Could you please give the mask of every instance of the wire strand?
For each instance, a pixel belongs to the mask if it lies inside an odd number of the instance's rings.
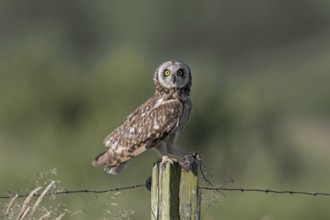
[[[203,190],[222,191],[241,192],[259,192],[264,193],[281,194],[298,195],[317,196],[330,196],[330,193],[318,192],[308,192],[302,191],[284,190],[280,190],[266,189],[248,188],[235,188],[217,187],[206,187],[200,186],[202,187],[198,187]]]
[[[254,192],[278,194],[298,195],[315,196],[330,196],[330,193],[318,192],[307,192],[303,191],[285,190],[262,189],[254,188],[237,188],[215,187],[208,187],[200,186],[199,188],[202,190],[210,190],[219,192],[223,191],[236,192]],[[45,195],[59,195],[68,194],[89,193],[99,194],[120,191],[130,190],[145,187],[146,187],[146,184],[137,184],[139,185],[134,185],[130,186],[114,188],[110,189],[100,190],[91,190],[87,189],[81,190],[67,190],[50,192]],[[13,193],[12,195],[2,196],[0,196],[0,199],[7,199],[11,198],[15,196]],[[19,197],[26,197],[30,194],[23,194],[16,196]],[[32,196],[37,197],[35,196],[40,196],[40,194],[35,194]]]
[[[87,189],[81,190],[67,190],[50,192],[45,195],[58,195],[69,194],[88,193],[100,194],[104,193],[120,191],[129,190],[138,188],[143,187],[145,187],[145,184],[140,184],[136,185],[124,187],[121,187],[109,189],[101,190],[91,190]],[[0,196],[0,199],[8,199],[13,197],[16,195],[12,194],[14,195]],[[22,197],[26,197],[30,194],[22,194],[20,195],[16,196],[20,198]],[[36,197],[42,195],[40,194],[35,194],[32,196]]]

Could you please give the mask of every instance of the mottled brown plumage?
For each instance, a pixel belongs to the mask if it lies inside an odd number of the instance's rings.
[[[105,138],[104,143],[109,149],[96,157],[92,164],[97,167],[103,167],[108,173],[116,174],[123,170],[126,166],[131,158],[138,155],[148,149],[155,148],[161,156],[180,157],[185,153],[175,147],[175,141],[178,133],[188,121],[192,107],[190,96],[191,79],[191,75],[189,67],[183,63],[178,61],[169,61],[161,64],[156,70],[154,77],[156,88],[154,95],[140,106],[128,116],[125,119],[122,124]]]

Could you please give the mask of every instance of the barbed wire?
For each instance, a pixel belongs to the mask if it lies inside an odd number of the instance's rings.
[[[46,195],[50,196],[51,195],[57,195],[70,194],[89,193],[99,194],[112,192],[116,192],[121,191],[134,189],[147,186],[144,184],[137,184],[139,185],[134,185],[130,186],[122,187],[115,188],[102,190],[91,190],[87,189],[79,190],[69,190],[55,191],[47,193]],[[4,196],[0,196],[0,199],[8,199],[13,197],[17,194],[10,192],[11,195]],[[30,195],[28,194],[21,194],[16,196],[19,198],[22,197],[26,197]],[[41,195],[42,194],[33,194],[34,197],[37,197]]]
[[[199,188],[203,190],[223,191],[240,192],[257,192],[264,193],[281,194],[298,195],[317,196],[330,196],[330,193],[318,192],[308,192],[302,191],[284,190],[279,190],[267,189],[249,188],[235,188],[217,187],[206,187],[200,186]]]
[[[300,195],[313,196],[330,196],[330,193],[320,192],[308,192],[304,191],[284,190],[263,189],[253,188],[238,188],[216,187],[210,187],[200,186],[199,189],[204,190],[210,190],[220,192],[228,191],[231,192],[257,192],[269,194],[269,193],[276,194]],[[50,195],[76,194],[91,193],[96,194],[100,194],[112,192],[116,192],[120,191],[131,190],[143,187],[146,187],[149,191],[150,187],[147,182],[146,184],[141,184],[123,187],[101,190],[92,190],[88,189],[78,190],[67,190],[50,192],[45,195],[51,196]],[[10,194],[12,195],[0,196],[0,199],[9,199],[15,196],[17,194],[11,193]],[[26,197],[30,194],[21,194],[16,196],[19,197]],[[40,194],[35,194],[32,196],[40,196]]]

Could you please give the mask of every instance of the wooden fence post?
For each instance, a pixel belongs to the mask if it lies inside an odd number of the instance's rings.
[[[201,194],[198,188],[198,167],[197,163],[194,163],[190,172],[183,171],[178,163],[172,163],[174,164],[166,163],[162,168],[160,163],[156,163],[153,168],[152,175],[151,198],[151,219],[154,220],[200,220],[200,204]]]

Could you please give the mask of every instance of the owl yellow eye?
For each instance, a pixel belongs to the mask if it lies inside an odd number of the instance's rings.
[[[183,71],[184,70],[180,69],[177,71],[177,75],[179,76],[182,76],[183,75]]]
[[[166,76],[168,76],[172,73],[168,70],[165,70],[164,75]]]

